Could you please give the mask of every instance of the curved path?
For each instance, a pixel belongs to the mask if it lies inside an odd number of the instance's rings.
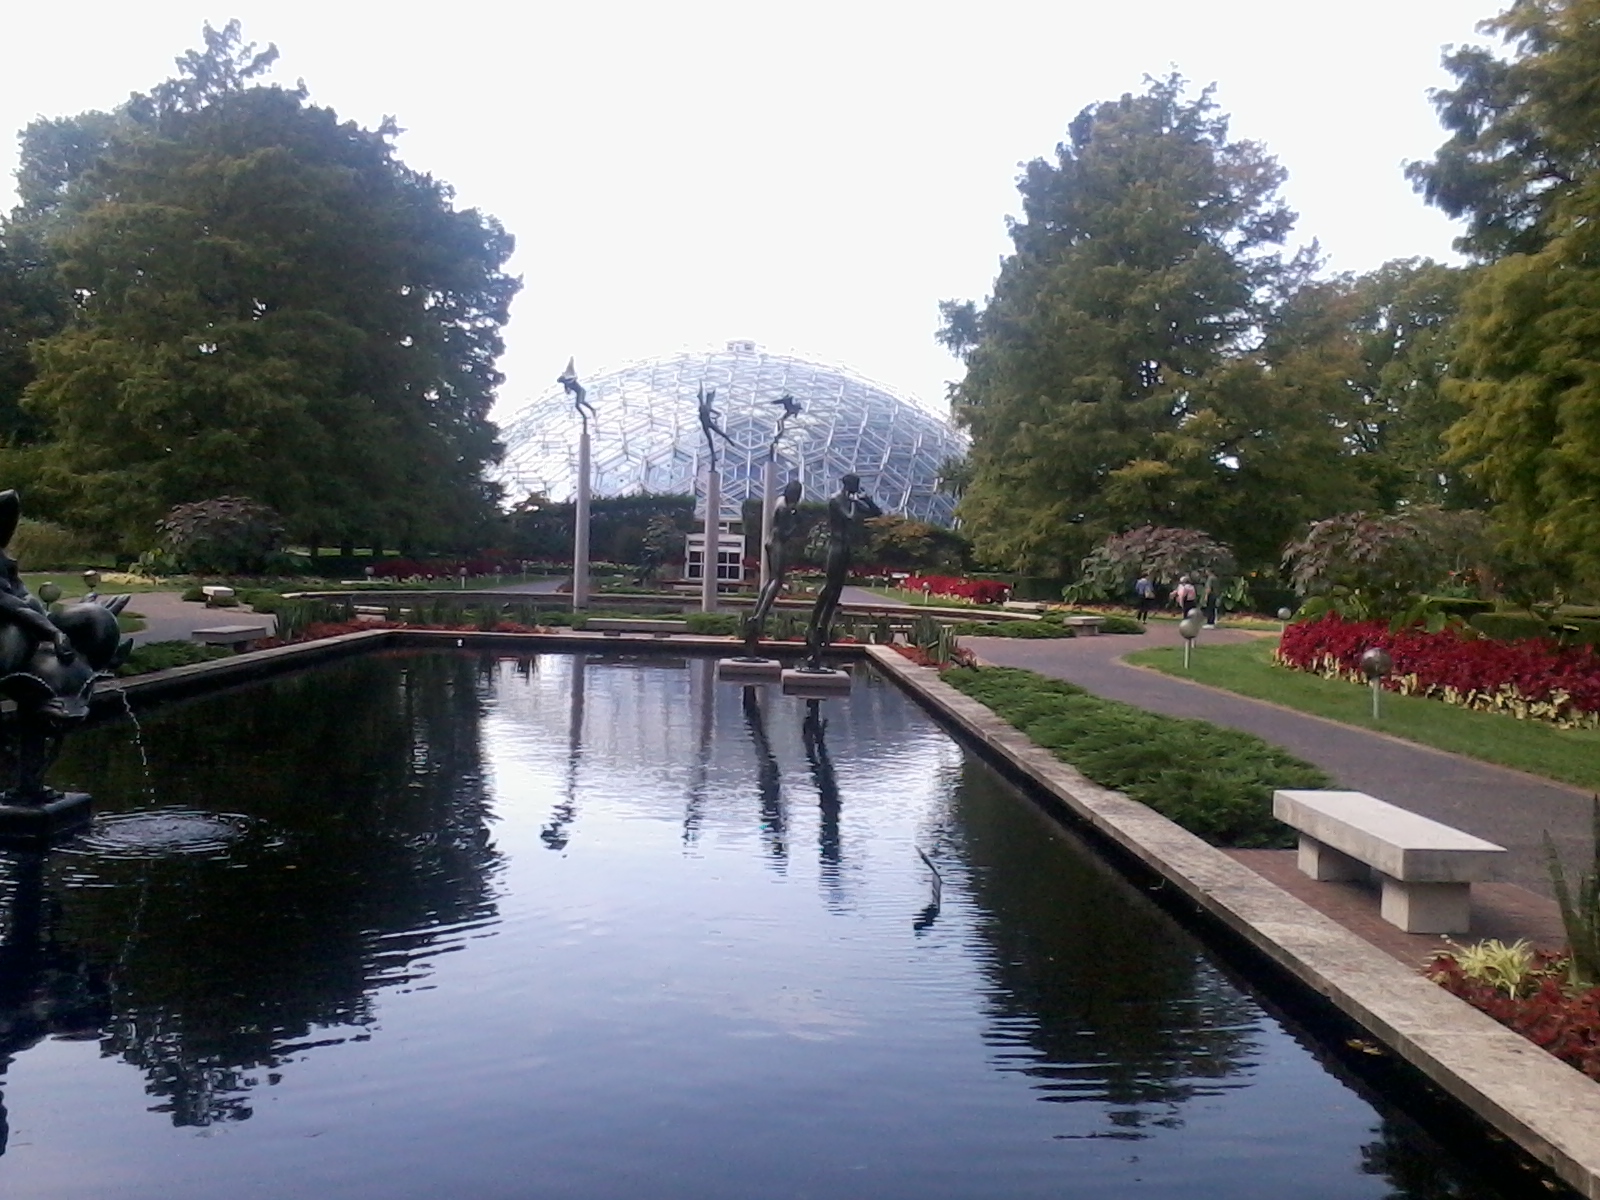
[[[1121,662],[1122,655],[1154,646],[1181,644],[1173,622],[1152,622],[1141,637],[1111,635],[1055,640],[966,638],[962,641],[988,664],[1021,667],[1078,684],[1095,694],[1168,715],[1200,719],[1253,733],[1324,769],[1340,787],[1362,791],[1496,842],[1511,852],[1504,879],[1545,896],[1552,895],[1542,837],[1549,830],[1571,874],[1590,863],[1591,839],[1590,792],[1192,683]],[[1204,653],[1204,643],[1249,640],[1249,633],[1223,630],[1203,632],[1195,653]]]

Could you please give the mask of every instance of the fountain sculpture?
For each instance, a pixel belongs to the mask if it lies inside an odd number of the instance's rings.
[[[121,664],[131,649],[131,639],[123,639],[116,618],[130,597],[102,597],[92,594],[79,603],[49,609],[23,585],[16,560],[7,551],[22,513],[17,491],[0,491],[0,695],[15,706],[0,717],[0,730],[12,758],[12,783],[0,793],[0,839],[41,840],[79,825],[88,820],[90,797],[82,793],[64,793],[45,784],[44,775],[57,756],[65,733],[89,715],[92,692],[98,680]]]

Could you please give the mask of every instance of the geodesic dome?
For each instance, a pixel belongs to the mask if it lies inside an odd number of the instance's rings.
[[[704,515],[706,443],[698,417],[698,389],[715,389],[714,407],[733,444],[717,441],[723,520],[739,520],[742,501],[760,498],[763,465],[782,409],[775,402],[786,393],[796,397],[805,411],[789,421],[777,450],[778,486],[798,477],[809,500],[822,500],[837,490],[843,474],[856,473],[884,510],[948,526],[953,522],[953,497],[937,491],[940,464],[966,455],[966,436],[910,399],[841,367],[766,352],[751,342],[731,342],[723,350],[681,353],[645,360],[582,380],[596,414],[591,423],[594,495],[610,496],[641,492],[694,494]],[[557,385],[521,410],[502,430],[507,453],[497,473],[513,500],[538,491],[559,502],[575,497],[580,421],[569,397]]]

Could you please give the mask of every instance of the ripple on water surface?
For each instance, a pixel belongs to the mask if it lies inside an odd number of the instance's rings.
[[[67,852],[109,858],[137,860],[177,857],[225,858],[238,840],[258,828],[259,822],[246,815],[208,812],[184,808],[162,809],[104,814],[97,817],[87,831],[63,849]]]

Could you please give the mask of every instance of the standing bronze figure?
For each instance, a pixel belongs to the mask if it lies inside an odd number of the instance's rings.
[[[745,653],[747,657],[755,657],[758,643],[771,609],[783,586],[787,569],[788,548],[798,530],[800,519],[799,506],[803,485],[798,481],[789,481],[774,509],[771,531],[764,547],[769,565],[769,577],[758,598],[757,604],[745,624]]]
[[[840,491],[828,501],[828,538],[824,585],[813,609],[807,634],[808,656],[804,671],[822,671],[822,652],[831,639],[831,627],[852,561],[852,546],[867,519],[882,515],[882,510],[875,501],[860,490],[860,477],[854,473],[843,476]]]

